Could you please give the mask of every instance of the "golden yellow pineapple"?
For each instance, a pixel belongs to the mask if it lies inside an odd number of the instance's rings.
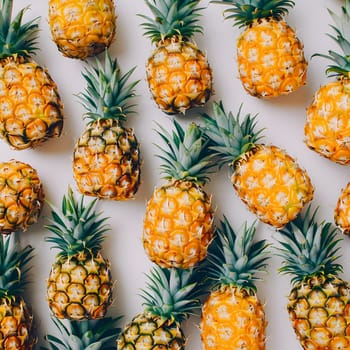
[[[307,63],[304,56],[303,45],[297,37],[295,32],[284,19],[284,15],[288,13],[288,7],[294,7],[294,1],[286,0],[277,1],[273,0],[215,0],[211,2],[230,6],[224,13],[227,18],[232,18],[238,27],[246,27],[237,42],[237,61],[239,77],[245,90],[251,95],[261,98],[269,98],[292,93],[306,83]]]
[[[213,91],[212,84],[212,72],[206,57],[191,39],[196,32],[202,32],[202,28],[198,23],[198,18],[202,9],[198,7],[199,0],[145,0],[154,15],[154,19],[144,15],[139,15],[147,21],[141,25],[145,28],[145,33],[156,46],[149,58],[146,67],[147,80],[153,99],[161,110],[168,114],[184,113],[191,108],[202,106],[208,101]]]
[[[211,205],[211,197],[204,191],[203,186],[207,180],[208,171],[213,165],[211,157],[208,153],[202,133],[196,123],[191,123],[186,131],[174,120],[175,130],[170,134],[161,125],[158,133],[167,144],[169,151],[160,147],[161,152],[158,156],[163,160],[162,170],[168,182],[155,189],[147,204],[142,239],[145,250],[151,260],[162,267],[190,268],[206,257],[208,246],[213,237],[213,218],[214,212]]]
[[[15,350],[19,349],[28,350],[34,349],[37,342],[37,338],[35,334],[35,329],[32,310],[23,297],[25,287],[28,283],[28,272],[30,269],[29,263],[33,257],[33,248],[29,246],[21,249],[15,241],[14,235],[8,236],[0,235],[0,273],[1,277],[0,282],[0,350]]]
[[[94,56],[102,52],[111,45],[115,36],[116,28],[116,19],[114,1],[110,0],[49,0],[49,6],[48,17],[52,38],[61,53],[65,56],[71,58],[84,59],[88,57]]]
[[[335,224],[342,230],[344,234],[349,235],[350,235],[350,181],[341,191],[340,195],[338,199],[336,207],[334,211],[334,216]]]
[[[54,234],[46,239],[49,243],[53,243],[53,247],[59,249],[56,259],[52,266],[47,283],[47,298],[50,309],[54,316],[61,319],[81,320],[86,319],[99,319],[104,317],[112,300],[112,284],[110,262],[101,255],[101,244],[104,239],[103,235],[108,230],[105,224],[106,218],[99,218],[100,214],[95,211],[96,199],[85,205],[83,196],[77,201],[70,188],[67,195],[63,197],[61,210],[53,209],[51,223],[45,227]]]
[[[42,184],[37,172],[33,167],[28,164],[15,160],[0,163],[0,234],[9,234],[18,231],[25,231],[31,225],[37,222],[39,218],[44,202],[44,193]]]
[[[308,350],[323,350],[350,349],[350,288],[348,283],[339,277],[342,267],[336,260],[338,259],[339,244],[338,232],[329,222],[323,221],[319,224],[316,220],[317,209],[312,212],[309,205],[305,214],[299,216],[293,221],[287,224],[280,232],[280,241],[279,254],[283,259],[282,266],[279,272],[293,275],[292,282],[292,289],[289,296],[287,307],[291,323],[303,349]]]
[[[209,279],[210,294],[204,302],[200,327],[202,343],[204,350],[216,350],[247,349],[262,350],[266,349],[266,329],[267,323],[265,315],[264,306],[258,298],[255,281],[259,278],[255,275],[265,269],[268,257],[266,252],[267,244],[262,240],[253,242],[256,230],[253,224],[248,227],[246,223],[237,235],[225,216],[215,239],[209,249],[205,271]]]
[[[273,145],[266,145],[258,143],[262,130],[254,131],[257,119],[248,114],[241,119],[241,107],[235,117],[232,112],[226,113],[221,101],[213,103],[213,115],[203,114],[205,125],[205,132],[212,142],[211,148],[217,156],[217,163],[220,167],[225,164],[231,165],[233,171],[231,178],[233,186],[239,197],[247,206],[261,221],[278,228],[282,227],[297,216],[307,202],[312,201],[314,189],[308,175],[305,170],[301,168],[295,160],[283,150]]]
[[[37,19],[22,23],[23,16],[26,8],[22,9],[12,20],[12,12],[13,0],[2,0],[0,4],[0,102],[0,137],[9,144],[12,148],[20,150],[34,147],[49,139],[59,137],[63,127],[63,108],[56,84],[52,79],[46,69],[40,66],[31,58],[37,49],[38,26]]]
[[[311,103],[307,109],[307,116],[304,128],[305,142],[308,147],[322,156],[334,162],[345,165],[350,163],[350,123],[349,118],[350,104],[349,100],[350,82],[349,76],[350,68],[350,35],[347,29],[350,24],[350,0],[345,0],[340,16],[330,11],[329,12],[334,21],[337,26],[331,26],[336,35],[329,35],[333,40],[337,42],[343,53],[339,54],[331,50],[328,51],[329,55],[317,54],[316,55],[332,60],[332,65],[329,66],[326,71],[329,76],[336,76],[336,80],[321,86],[315,94]]]
[[[104,66],[101,61],[96,58],[96,66],[88,69],[83,74],[88,86],[84,93],[80,94],[80,100],[87,111],[86,118],[90,119],[75,145],[73,157],[73,173],[79,190],[82,194],[107,199],[122,200],[133,199],[140,185],[141,167],[141,158],[139,144],[132,128],[123,127],[123,123],[132,112],[132,105],[127,101],[134,96],[134,88],[138,81],[128,84],[128,80],[134,69],[122,75],[115,58],[113,61],[106,50]]]

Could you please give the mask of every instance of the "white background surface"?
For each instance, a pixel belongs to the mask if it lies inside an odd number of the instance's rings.
[[[341,190],[349,180],[348,167],[335,164],[308,149],[303,142],[303,128],[305,120],[305,110],[319,86],[329,81],[324,74],[328,61],[321,58],[309,59],[314,52],[326,53],[329,48],[338,49],[326,34],[331,32],[328,24],[332,23],[326,8],[330,8],[339,12],[342,0],[296,0],[296,7],[290,10],[287,21],[297,32],[304,45],[306,58],[309,62],[307,86],[288,96],[266,101],[249,96],[243,89],[238,78],[236,62],[236,40],[241,30],[232,26],[233,22],[223,19],[222,12],[226,7],[202,0],[201,5],[206,6],[201,19],[205,34],[194,36],[199,48],[207,53],[213,72],[215,94],[210,101],[222,99],[226,109],[235,112],[243,101],[243,112],[259,113],[258,128],[266,128],[264,143],[271,143],[286,149],[308,172],[315,188],[314,205],[320,205],[319,219],[333,221],[333,211]],[[107,315],[124,315],[121,326],[142,310],[142,300],[138,293],[144,286],[145,276],[151,265],[143,250],[141,242],[142,225],[146,202],[150,197],[155,186],[162,183],[159,171],[159,160],[153,155],[158,151],[153,142],[162,142],[153,130],[155,121],[170,127],[171,117],[162,114],[151,99],[145,79],[145,63],[153,47],[140,26],[142,20],[136,13],[151,15],[143,0],[116,0],[117,36],[110,50],[112,56],[117,57],[123,73],[137,65],[132,80],[142,79],[136,88],[137,115],[132,115],[126,125],[133,127],[140,142],[143,160],[142,183],[135,200],[126,202],[100,201],[98,207],[109,219],[110,230],[104,244],[103,255],[111,260],[113,277],[116,281],[114,292],[114,303]],[[86,63],[62,57],[52,41],[47,21],[47,0],[15,0],[15,9],[31,4],[31,9],[24,15],[27,20],[41,15],[40,51],[35,58],[39,63],[47,68],[58,86],[65,108],[65,122],[62,136],[46,143],[38,149],[21,151],[11,150],[5,142],[0,142],[0,160],[5,161],[14,158],[31,164],[38,172],[43,182],[47,200],[58,206],[69,185],[76,189],[71,167],[73,147],[83,128],[82,116],[84,112],[75,95],[86,88],[81,73]],[[24,243],[31,243],[35,249],[33,263],[32,284],[28,286],[27,300],[33,307],[38,329],[40,342],[48,331],[56,332],[50,320],[50,314],[46,301],[46,280],[56,253],[44,239],[49,233],[44,227],[50,212],[46,204],[39,222],[17,237]],[[301,349],[291,327],[285,307],[289,290],[290,277],[279,275],[277,271],[281,260],[277,257],[272,257],[264,282],[258,284],[260,298],[266,303],[268,344],[267,349],[274,350],[281,349],[288,350]],[[218,221],[225,213],[234,228],[239,228],[245,220],[252,222],[255,218],[246,209],[235,193],[230,183],[228,168],[212,176],[211,182],[206,186],[207,193],[212,193]],[[192,318],[184,323],[184,331],[189,338],[187,350],[201,349],[198,327],[199,318]],[[344,268],[343,278],[348,279],[350,275],[349,241],[345,236],[341,251]],[[199,112],[211,112],[211,102],[203,109],[193,111],[178,119],[184,126],[192,120],[200,122]],[[278,234],[265,224],[259,223],[256,238],[265,238],[276,244],[272,237]]]

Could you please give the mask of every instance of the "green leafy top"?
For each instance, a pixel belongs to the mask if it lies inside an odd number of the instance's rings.
[[[1,59],[16,55],[27,57],[32,56],[36,50],[38,50],[37,44],[38,32],[39,32],[38,17],[25,23],[22,24],[23,16],[28,7],[21,9],[17,15],[12,19],[13,0],[0,0],[0,57]]]
[[[73,321],[67,320],[63,321],[52,317],[52,319],[59,331],[61,336],[57,337],[50,334],[46,336],[46,340],[49,345],[49,349],[56,350],[110,350],[115,349],[115,342],[117,337],[121,330],[116,325],[120,318],[105,317],[105,318],[98,320],[93,320]],[[49,350],[45,347],[41,347],[40,350]]]
[[[336,255],[339,249],[338,244],[341,239],[337,239],[337,228],[332,226],[332,224],[324,221],[320,223],[316,222],[315,218],[318,208],[311,213],[311,206],[308,206],[304,216],[300,215],[294,220],[290,222],[283,228],[279,231],[281,238],[278,240],[281,246],[278,250],[278,254],[283,258],[283,265],[280,269],[281,273],[294,275],[291,283],[297,283],[307,278],[324,275],[325,276],[331,275],[335,276],[342,271],[342,266],[334,262],[339,258]]]
[[[200,12],[204,9],[197,6],[200,0],[145,0],[152,13],[154,18],[141,14],[138,15],[147,21],[140,25],[146,30],[144,34],[150,38],[152,42],[160,42],[168,38],[179,36],[185,38],[191,38],[196,31],[202,33],[202,27],[198,23],[199,17],[201,16]]]
[[[226,112],[223,105],[222,101],[213,103],[213,115],[211,116],[206,113],[202,114],[204,123],[203,131],[210,141],[209,147],[218,158],[217,164],[221,166],[225,164],[231,164],[234,166],[236,162],[245,154],[257,147],[257,142],[262,138],[260,135],[263,130],[254,131],[256,124],[256,116],[251,117],[251,114],[246,114],[241,122],[241,114],[242,104],[240,107],[237,114],[233,116],[232,112]]]
[[[219,288],[222,286],[234,286],[245,290],[248,294],[256,292],[255,282],[261,279],[256,275],[266,269],[267,264],[266,262],[269,258],[267,249],[268,245],[266,240],[253,241],[256,231],[255,224],[248,226],[246,222],[237,234],[233,229],[225,216],[221,223],[221,228],[217,228],[217,233],[215,239],[209,247],[208,255],[204,265],[207,272],[209,283],[211,288]]]
[[[222,4],[230,6],[224,13],[226,19],[234,19],[234,24],[239,27],[248,26],[258,19],[266,18],[271,17],[279,20],[288,13],[288,8],[292,7],[296,4],[291,0],[211,0],[212,3]]]
[[[116,59],[112,59],[106,49],[104,63],[98,58],[95,59],[96,64],[85,69],[82,74],[88,84],[84,92],[79,94],[78,97],[81,103],[87,111],[85,117],[93,121],[101,119],[116,119],[122,121],[126,120],[128,114],[133,113],[133,108],[135,105],[129,104],[129,99],[135,96],[135,87],[139,81],[128,83],[129,79],[136,67],[133,68],[123,75],[121,73]]]
[[[209,152],[207,147],[208,141],[204,139],[202,130],[193,121],[185,131],[178,122],[173,118],[174,131],[170,134],[164,127],[158,124],[159,129],[157,132],[167,145],[168,149],[155,144],[162,151],[157,156],[165,162],[161,166],[162,173],[165,174],[164,178],[171,179],[193,181],[202,184],[206,183],[209,180],[208,175],[214,164],[212,160],[213,155]]]
[[[9,298],[21,295],[25,287],[29,282],[28,277],[28,273],[30,269],[29,263],[33,257],[32,253],[34,249],[30,245],[22,249],[19,249],[18,245],[15,241],[15,234],[7,235],[0,235],[0,298]]]
[[[148,278],[147,288],[142,290],[142,295],[144,302],[145,311],[149,312],[154,315],[159,316],[165,319],[170,319],[180,323],[202,307],[199,298],[202,292],[201,288],[198,288],[199,284],[196,280],[195,268],[188,269],[164,268],[155,265],[147,276]]]
[[[46,241],[54,244],[53,247],[61,251],[57,254],[61,257],[68,258],[81,253],[94,255],[100,251],[105,232],[109,229],[105,223],[107,217],[99,218],[102,213],[96,213],[95,207],[98,199],[96,198],[87,204],[83,203],[85,198],[82,194],[79,201],[74,198],[73,191],[69,187],[68,194],[63,197],[61,209],[58,209],[51,205],[52,211],[51,210],[52,217],[50,220],[51,223],[45,227],[55,235],[46,238]]]
[[[334,40],[339,46],[343,52],[342,54],[336,52],[332,50],[328,50],[328,55],[316,53],[312,56],[319,56],[330,60],[335,63],[328,66],[326,72],[330,76],[344,76],[349,78],[350,68],[350,0],[344,0],[344,6],[341,7],[341,14],[339,15],[328,9],[330,15],[337,26],[329,25],[335,31],[335,35],[328,34],[328,36]]]

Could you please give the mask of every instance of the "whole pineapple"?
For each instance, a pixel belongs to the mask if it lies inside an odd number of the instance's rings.
[[[85,205],[83,195],[79,200],[75,199],[72,191],[69,187],[68,194],[63,197],[61,209],[53,209],[50,224],[45,227],[54,234],[46,239],[49,243],[53,243],[53,247],[59,249],[56,259],[52,266],[47,283],[47,300],[52,313],[55,317],[74,320],[93,319],[99,319],[104,317],[108,307],[112,301],[112,284],[110,262],[101,255],[101,245],[107,228],[105,224],[106,218],[99,218],[100,214],[95,212],[96,199]]]
[[[191,108],[202,106],[208,101],[213,91],[212,84],[212,71],[206,57],[192,39],[196,32],[202,32],[202,28],[198,22],[202,8],[198,7],[199,0],[145,0],[155,18],[139,15],[147,21],[141,24],[145,30],[145,34],[157,46],[148,59],[146,66],[147,81],[153,98],[160,109],[167,114],[175,114],[184,113]]]
[[[93,320],[73,321],[67,320],[64,322],[59,319],[53,319],[53,321],[59,331],[60,337],[50,334],[45,337],[49,347],[41,347],[40,350],[46,350],[50,349],[55,350],[84,350],[88,349],[101,350],[110,350],[115,349],[115,342],[120,330],[116,325],[119,320],[119,318],[106,317],[100,320]]]
[[[96,66],[88,68],[83,74],[87,84],[85,92],[80,94],[80,100],[87,111],[85,118],[90,119],[76,143],[73,156],[73,172],[79,191],[83,194],[106,199],[119,200],[126,200],[134,197],[138,189],[140,182],[141,161],[139,144],[134,133],[133,129],[124,127],[123,123],[132,111],[133,105],[129,105],[129,99],[134,97],[134,88],[138,81],[129,84],[128,80],[135,69],[132,69],[122,76],[116,59],[112,59],[106,50],[104,65],[101,60],[96,59]]]
[[[253,242],[256,230],[254,225],[248,226],[244,225],[238,234],[236,234],[225,216],[214,242],[210,245],[208,256],[206,260],[207,266],[205,270],[208,277],[211,293],[204,303],[202,313],[202,318],[200,327],[202,343],[205,350],[216,349],[224,350],[239,349],[266,349],[266,321],[264,307],[257,295],[257,289],[255,283],[257,279],[256,274],[266,268],[267,252],[267,243],[263,240]]]
[[[273,145],[266,145],[259,143],[262,130],[254,131],[256,124],[256,116],[252,117],[249,113],[241,119],[241,107],[235,117],[232,112],[226,113],[222,101],[213,103],[213,115],[203,114],[204,126],[205,133],[211,141],[211,148],[217,156],[217,165],[222,166],[227,164],[232,167],[231,182],[239,197],[247,206],[249,210],[253,213],[263,222],[279,229],[297,216],[307,202],[312,200],[314,190],[308,174],[300,167],[296,161],[283,150]]]
[[[23,297],[24,290],[29,281],[28,276],[30,268],[29,263],[33,257],[32,255],[34,248],[27,246],[21,249],[15,239],[15,235],[7,236],[0,235],[0,334],[0,350],[21,349],[30,350],[34,348],[37,342],[34,327],[32,310]]]
[[[200,299],[199,301],[200,290],[196,281],[196,275],[193,269],[163,269],[158,266],[154,266],[148,276],[147,289],[143,290],[144,306],[144,311],[133,318],[125,327],[117,339],[117,350],[150,350],[154,349],[171,350],[175,349],[180,350],[185,350],[186,338],[181,328],[181,322],[188,318],[195,310],[200,308]]]
[[[56,84],[52,79],[46,69],[38,65],[32,58],[37,48],[38,27],[37,18],[22,24],[23,16],[27,8],[22,8],[15,17],[12,16],[13,0],[0,0],[0,7],[0,125],[0,137],[15,149],[20,150],[34,147],[49,139],[59,137],[63,127],[63,108]]]
[[[115,36],[116,28],[116,20],[114,0],[77,0],[73,1],[69,0],[49,0],[49,4],[48,17],[52,38],[61,53],[65,56],[69,58],[85,59],[89,57],[97,55],[102,52],[111,45]]]
[[[303,348],[308,349],[328,350],[335,349],[350,349],[350,338],[349,334],[350,320],[349,316],[350,300],[350,288],[348,283],[340,278],[339,274],[342,270],[342,266],[335,262],[338,258],[337,253],[339,249],[338,244],[337,231],[329,222],[323,221],[320,224],[316,222],[316,216],[317,208],[313,213],[309,205],[304,216],[300,215],[294,221],[287,224],[285,228],[281,230],[279,253],[283,260],[283,266],[279,269],[281,273],[293,275],[292,286],[287,307],[291,322],[297,336]]]
[[[33,167],[28,164],[13,159],[9,161],[0,163],[0,234],[10,234],[16,231],[25,231],[31,225],[37,222],[41,213],[44,202],[44,193],[42,184],[37,172]]]
[[[211,204],[211,197],[202,189],[208,178],[208,173],[213,164],[206,148],[207,143],[203,138],[203,134],[195,123],[191,123],[185,131],[175,119],[173,123],[175,128],[171,134],[159,125],[158,133],[166,144],[167,148],[158,147],[161,151],[158,156],[163,162],[161,168],[164,178],[168,180],[164,185],[156,188],[147,204],[146,209],[142,239],[145,250],[151,260],[162,267],[190,268],[206,257],[208,246],[213,237],[213,217],[214,213]]]
[[[234,25],[246,28],[237,40],[237,61],[239,77],[245,90],[251,95],[260,98],[269,98],[292,93],[306,83],[307,63],[304,56],[303,45],[297,37],[295,32],[287,23],[284,18],[288,11],[288,7],[293,7],[295,3],[290,0],[215,0],[211,2],[230,6],[224,11],[225,18],[234,20]]]
[[[350,109],[349,98],[350,81],[349,77],[350,69],[350,33],[348,29],[350,25],[350,0],[344,0],[344,4],[341,8],[341,13],[338,15],[329,10],[331,16],[335,23],[335,26],[331,26],[336,35],[329,35],[339,46],[343,52],[339,53],[329,50],[327,55],[319,54],[313,55],[324,57],[330,60],[333,63],[327,67],[326,73],[330,76],[335,76],[336,80],[330,82],[322,86],[315,94],[311,103],[307,109],[307,116],[304,128],[305,142],[308,147],[322,156],[334,162],[345,165],[350,163],[350,128],[349,113]]]

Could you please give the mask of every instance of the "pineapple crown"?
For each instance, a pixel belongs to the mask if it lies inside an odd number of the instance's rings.
[[[129,103],[129,99],[135,96],[134,88],[139,81],[128,83],[129,79],[136,67],[133,68],[123,75],[121,73],[116,59],[112,59],[106,48],[104,63],[98,58],[95,58],[96,66],[86,68],[82,74],[88,85],[83,93],[78,94],[78,98],[83,106],[87,111],[85,118],[93,121],[101,119],[116,119],[120,121],[126,120],[128,114],[134,113],[133,108],[135,105]]]
[[[165,174],[164,178],[169,179],[184,180],[193,181],[202,184],[206,183],[209,179],[208,175],[214,164],[212,160],[213,155],[208,151],[207,147],[208,141],[204,139],[202,131],[199,126],[192,122],[185,131],[175,119],[173,120],[174,128],[172,134],[168,133],[166,129],[157,123],[159,129],[157,132],[167,145],[169,150],[155,144],[161,151],[157,156],[165,162],[161,166],[162,173]]]
[[[300,282],[306,278],[323,275],[338,275],[342,270],[342,266],[334,262],[339,258],[336,255],[339,249],[338,244],[341,239],[336,238],[337,232],[337,228],[333,227],[331,223],[324,221],[320,223],[316,222],[315,218],[318,208],[312,212],[309,205],[303,217],[300,213],[296,219],[290,222],[283,228],[279,232],[282,238],[278,240],[281,246],[278,250],[278,254],[283,260],[282,267],[278,270],[284,274],[293,274],[292,284]]]
[[[239,27],[248,26],[256,20],[264,18],[270,17],[274,18],[278,20],[282,19],[284,15],[288,14],[288,8],[295,5],[294,1],[290,0],[213,0],[210,2],[220,4],[229,5],[230,7],[224,11],[224,15],[226,19],[233,19],[235,25]]]
[[[339,46],[342,50],[344,54],[340,54],[332,50],[328,50],[328,55],[316,53],[312,56],[319,56],[331,60],[335,64],[327,66],[326,74],[330,76],[342,76],[349,77],[350,69],[350,0],[344,0],[344,6],[341,7],[342,13],[339,15],[328,9],[330,15],[334,22],[335,22],[336,26],[330,25],[331,28],[335,31],[335,35],[328,34],[328,36],[334,40]]]
[[[82,194],[79,201],[74,198],[73,191],[69,187],[68,194],[63,196],[62,204],[60,210],[51,205],[52,211],[51,210],[52,217],[50,220],[51,223],[45,227],[55,235],[46,238],[46,241],[54,244],[53,248],[60,249],[58,255],[63,258],[68,258],[78,254],[83,254],[85,253],[94,255],[100,251],[104,237],[104,233],[109,229],[105,223],[108,218],[98,218],[102,213],[96,213],[95,207],[98,199],[97,198],[86,205],[84,201],[85,198]]]
[[[22,294],[25,286],[29,283],[28,278],[28,273],[30,269],[29,263],[33,257],[32,253],[34,249],[30,245],[22,249],[19,249],[18,245],[15,241],[14,234],[6,236],[0,234],[0,298],[11,298]]]
[[[263,129],[259,130],[255,132],[256,120],[257,115],[246,114],[241,122],[241,117],[242,103],[237,114],[233,116],[232,112],[226,112],[223,105],[222,101],[213,103],[213,116],[209,116],[207,113],[202,114],[204,123],[203,129],[206,136],[210,141],[209,147],[219,159],[217,163],[220,167],[225,164],[231,164],[234,166],[236,162],[244,155],[256,147],[258,141],[262,138],[261,133]]]
[[[266,240],[253,241],[256,231],[255,224],[248,226],[246,222],[241,228],[237,234],[233,229],[225,216],[221,223],[221,228],[217,228],[217,234],[213,242],[209,247],[208,255],[204,265],[210,284],[214,288],[229,285],[244,289],[249,293],[255,293],[256,289],[255,282],[261,279],[256,276],[265,269],[267,265],[266,261],[269,259]]]
[[[37,41],[39,26],[37,22],[39,18],[36,18],[25,23],[22,24],[23,16],[28,7],[21,9],[16,16],[12,19],[13,0],[0,0],[0,57],[1,59],[15,55],[26,57],[32,56],[38,48],[37,45]]]
[[[140,25],[145,29],[144,35],[148,36],[152,42],[159,42],[174,36],[180,36],[186,38],[190,38],[197,32],[202,33],[202,27],[198,23],[200,12],[204,9],[197,6],[200,0],[144,0],[154,15],[154,19],[145,15],[140,14],[138,15],[147,21]]]
[[[64,350],[89,349],[98,350],[110,350],[115,349],[115,342],[117,337],[120,332],[120,328],[116,327],[116,323],[119,321],[120,317],[116,318],[106,317],[99,320],[93,320],[73,321],[67,320],[63,321],[55,318],[51,318],[59,331],[61,336],[59,338],[50,334],[46,336],[46,340],[49,345],[49,349],[55,350],[59,349]],[[49,350],[45,347],[41,347],[40,350]]]
[[[194,311],[201,308],[201,304],[199,298],[202,292],[196,279],[196,268],[189,269],[163,268],[155,265],[148,275],[147,289],[143,289],[141,295],[144,300],[145,311],[165,319],[170,319],[180,323],[194,313]]]

